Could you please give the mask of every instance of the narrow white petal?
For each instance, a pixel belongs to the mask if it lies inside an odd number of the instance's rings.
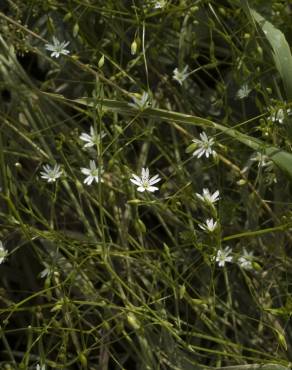
[[[91,137],[94,137],[95,136],[94,127],[92,126],[90,126],[90,133]]]
[[[193,156],[195,156],[199,157],[200,153],[202,152],[202,148],[200,148],[198,149],[193,152]]]
[[[208,141],[208,138],[205,132],[203,131],[204,132],[200,133],[200,137],[202,141]]]
[[[132,174],[132,177],[137,181],[141,183],[142,182],[140,177],[134,174]]]
[[[149,169],[147,168],[142,168],[141,177],[144,178],[149,178]]]
[[[54,49],[55,49],[53,45],[47,44],[45,46],[46,50],[50,51],[54,51]]]
[[[86,133],[83,133],[83,134],[79,136],[81,140],[86,141],[90,141],[91,143],[92,139],[91,136]]]
[[[153,186],[149,186],[147,189],[147,191],[152,192],[159,190],[158,188]]]
[[[157,178],[155,179],[153,178],[149,180],[149,184],[152,185],[153,185],[158,182],[161,181],[161,178]]]
[[[44,164],[43,169],[47,172],[51,171],[51,167],[49,165],[45,165]]]
[[[205,150],[206,149],[202,148],[198,150],[199,152],[197,156],[199,157],[197,158],[200,158],[204,155],[205,151]]]
[[[154,181],[159,178],[160,181],[161,179],[158,174],[156,175],[152,177],[151,177],[149,181],[153,181],[154,179]]]
[[[96,169],[96,165],[94,160],[90,160],[90,167],[91,171],[97,170]]]
[[[89,175],[91,173],[90,169],[85,168],[81,168],[81,172],[85,175]]]
[[[90,185],[91,185],[93,181],[93,177],[92,176],[88,176],[84,181],[85,184]]]
[[[138,181],[134,179],[130,179],[131,182],[138,186],[141,186],[142,185],[141,181]]]
[[[196,192],[196,196],[202,201],[204,201],[205,200],[203,196],[201,194],[197,193]]]
[[[214,192],[212,196],[212,200],[214,201],[218,199],[219,199],[219,193],[220,195],[219,190],[218,190]]]

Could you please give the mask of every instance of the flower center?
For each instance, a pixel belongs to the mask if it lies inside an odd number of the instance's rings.
[[[148,179],[142,179],[142,183],[144,188],[148,188],[149,187],[149,183]]]
[[[221,262],[222,260],[222,262],[225,261],[226,257],[227,256],[223,253],[222,253],[219,258]]]
[[[97,169],[95,169],[91,171],[91,175],[94,177],[98,177],[99,175],[99,170]]]
[[[203,144],[203,146],[205,149],[209,149],[211,147],[211,143],[209,141],[205,141]]]

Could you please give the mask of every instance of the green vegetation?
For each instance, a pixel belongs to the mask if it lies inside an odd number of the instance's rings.
[[[236,0],[83,0],[5,0],[0,3],[0,241],[0,315],[0,369],[177,370],[204,370],[213,369],[238,370],[288,370],[292,360],[292,332],[290,317],[292,312],[291,263],[292,228],[291,197],[292,165],[291,143],[292,135],[292,30],[290,1]]]

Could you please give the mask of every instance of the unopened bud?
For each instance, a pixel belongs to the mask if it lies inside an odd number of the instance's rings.
[[[137,51],[137,44],[136,40],[134,40],[131,45],[131,55],[135,55]]]
[[[105,60],[104,55],[102,55],[98,62],[98,67],[101,68],[103,67]]]

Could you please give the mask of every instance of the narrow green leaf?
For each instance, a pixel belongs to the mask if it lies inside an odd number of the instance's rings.
[[[285,35],[278,29],[253,9],[250,9],[250,13],[253,18],[256,22],[261,28],[267,39],[269,43],[272,48],[272,53],[276,68],[280,75],[283,83],[288,100],[292,100],[292,57],[289,44],[286,40]]]

